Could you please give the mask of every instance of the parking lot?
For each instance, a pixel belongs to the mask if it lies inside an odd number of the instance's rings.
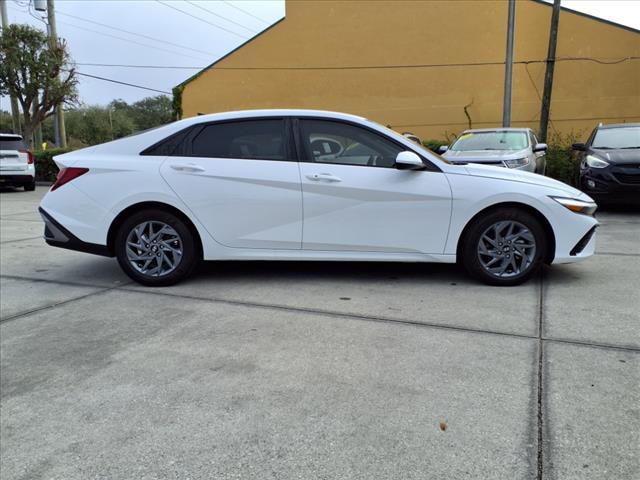
[[[479,285],[453,265],[325,263],[209,263],[193,278],[175,287],[151,289],[131,283],[114,260],[48,247],[41,238],[43,226],[36,209],[45,186],[31,193],[8,189],[0,192],[1,360],[1,469],[3,479],[219,478],[576,479],[638,479],[640,471],[640,212],[601,212],[597,255],[584,263],[546,268],[538,279],[520,287],[500,288]]]

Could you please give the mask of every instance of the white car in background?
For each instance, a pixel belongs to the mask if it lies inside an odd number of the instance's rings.
[[[35,190],[35,167],[32,153],[27,148],[22,136],[13,134],[6,134],[2,133],[0,136],[0,186],[7,186],[24,187],[25,191],[31,191]]]
[[[474,129],[464,131],[450,147],[441,147],[439,151],[445,158],[453,163],[471,163],[511,168],[537,173],[544,175],[546,168],[546,156],[547,144],[539,143],[533,131],[528,128],[499,128],[497,129]]]
[[[582,260],[594,254],[597,205],[587,195],[563,183],[537,175],[508,169],[473,165],[455,165],[393,131],[360,117],[338,113],[308,110],[265,110],[224,113],[193,117],[129,137],[54,157],[61,170],[55,183],[41,202],[40,211],[45,223],[45,239],[50,245],[115,257],[129,277],[145,285],[170,285],[188,276],[201,260],[260,260],[454,262],[460,260],[474,277],[493,285],[516,285],[531,277],[542,263],[568,263]]]

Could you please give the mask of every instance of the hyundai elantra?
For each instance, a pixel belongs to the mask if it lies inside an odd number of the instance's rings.
[[[346,114],[311,110],[262,110],[213,114],[190,118],[122,139],[60,155],[54,159],[60,169],[57,180],[41,202],[40,211],[45,223],[45,240],[49,245],[117,258],[123,270],[134,280],[150,286],[171,285],[187,277],[202,260],[273,260],[425,262],[461,263],[473,277],[492,285],[516,285],[530,278],[542,264],[558,264],[580,261],[594,254],[596,221],[593,215],[597,206],[590,197],[568,185],[533,173],[476,164],[453,164],[397,133],[364,118]]]

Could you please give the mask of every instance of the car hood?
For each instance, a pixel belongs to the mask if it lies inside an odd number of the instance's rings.
[[[480,166],[471,164],[463,166],[469,175],[474,176],[526,183],[543,186],[557,190],[562,194],[570,197],[587,199],[589,197],[579,190],[569,185],[554,179],[544,176],[520,170],[489,166]]]
[[[640,165],[640,148],[636,149],[601,149],[593,148],[590,153],[590,154],[601,158],[609,163],[616,164],[636,164]]]
[[[449,150],[444,153],[443,157],[452,162],[456,163],[460,162],[487,163],[494,163],[498,161],[517,159],[525,157],[529,154],[525,148],[524,150],[489,150],[467,151],[453,151]]]

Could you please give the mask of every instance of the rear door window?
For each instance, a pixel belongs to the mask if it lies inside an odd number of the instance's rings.
[[[286,137],[284,119],[267,119],[265,120],[250,120],[218,123],[205,125],[192,141],[190,156],[217,158],[252,159],[281,161],[289,159]]]

